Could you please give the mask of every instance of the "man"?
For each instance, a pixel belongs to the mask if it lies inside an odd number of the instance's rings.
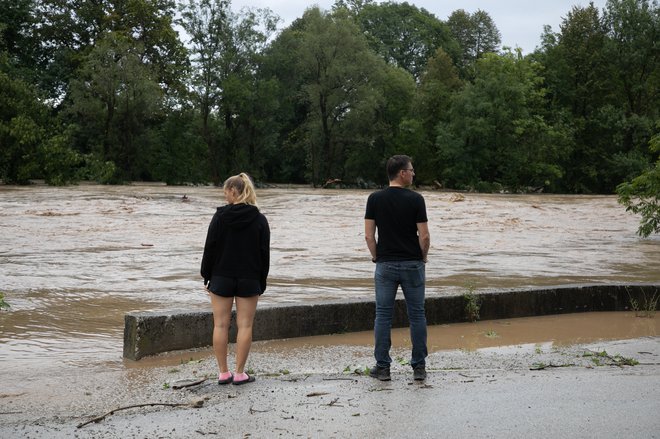
[[[389,182],[389,187],[373,193],[368,197],[365,217],[365,239],[375,265],[375,290],[376,314],[374,327],[375,345],[374,353],[376,364],[370,371],[369,375],[382,381],[390,380],[390,365],[391,329],[396,295],[399,284],[402,289],[406,304],[412,343],[412,355],[410,363],[413,369],[414,380],[422,381],[426,379],[425,360],[427,353],[427,330],[425,312],[425,266],[430,245],[430,236],[424,198],[419,194],[407,188],[413,183],[414,171],[411,158],[404,155],[395,155],[388,160],[386,166]]]

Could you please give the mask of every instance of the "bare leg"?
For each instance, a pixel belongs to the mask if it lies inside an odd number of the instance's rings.
[[[211,300],[214,321],[213,338],[213,347],[220,373],[228,372],[227,356],[228,348],[228,337],[231,318],[231,313],[234,297],[222,297],[212,293],[209,293]]]
[[[236,373],[239,374],[243,373],[250,349],[252,341],[253,323],[259,296],[253,296],[251,297],[236,297],[236,318],[238,333],[237,331],[236,354]]]

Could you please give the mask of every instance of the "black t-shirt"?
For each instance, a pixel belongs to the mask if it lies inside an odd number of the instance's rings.
[[[417,223],[428,222],[424,198],[418,193],[408,189],[399,187],[390,187],[373,193],[367,199],[365,219],[374,220],[377,228],[377,262],[412,260],[423,260],[417,230]]]

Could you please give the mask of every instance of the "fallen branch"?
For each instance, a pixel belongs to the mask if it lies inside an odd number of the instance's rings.
[[[550,364],[537,364],[536,366],[532,367],[530,367],[530,370],[536,371],[537,370],[544,370],[550,368],[554,368],[571,367],[576,365],[574,364],[564,364],[560,365]]]
[[[327,392],[313,392],[306,395],[307,397],[311,397],[327,395],[330,394]]]
[[[192,404],[188,403],[149,403],[139,404],[117,408],[112,410],[105,414],[94,418],[86,422],[77,425],[77,428],[81,428],[89,424],[93,423],[97,423],[101,421],[107,417],[119,411],[134,408],[153,406],[180,407],[186,406],[193,407],[197,408],[203,406],[203,399],[200,405],[200,401],[196,401]]]
[[[184,388],[191,387],[204,383],[207,379],[208,378],[205,378],[194,381],[191,381],[172,385],[172,389],[176,390]]]
[[[287,379],[283,379],[280,381],[289,382],[297,382],[301,380],[305,380],[310,376],[308,375],[303,376],[305,377],[300,377]]]
[[[339,400],[339,398],[336,398],[329,403],[324,405],[331,407],[333,406],[338,407],[343,407],[342,405],[336,404]]]
[[[475,378],[479,378],[479,376],[473,376],[462,373],[458,373],[458,375],[459,375],[466,378],[470,378],[474,379]]]

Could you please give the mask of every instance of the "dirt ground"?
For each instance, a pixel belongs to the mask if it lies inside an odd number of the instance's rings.
[[[305,346],[285,352],[256,348],[249,361],[257,382],[242,386],[217,385],[215,359],[207,352],[187,353],[192,360],[170,359],[152,366],[130,367],[115,370],[81,369],[73,375],[33,377],[44,385],[38,394],[0,392],[0,438],[103,438],[204,437],[253,438],[286,437],[405,437],[414,432],[417,437],[659,437],[660,423],[656,410],[660,407],[660,337],[647,337],[638,339],[556,347],[549,343],[483,349],[476,351],[441,351],[430,354],[427,361],[428,379],[422,383],[412,381],[412,371],[403,359],[410,353],[403,349],[393,350],[392,382],[381,382],[364,375],[364,368],[372,364],[371,348],[356,346]]]

